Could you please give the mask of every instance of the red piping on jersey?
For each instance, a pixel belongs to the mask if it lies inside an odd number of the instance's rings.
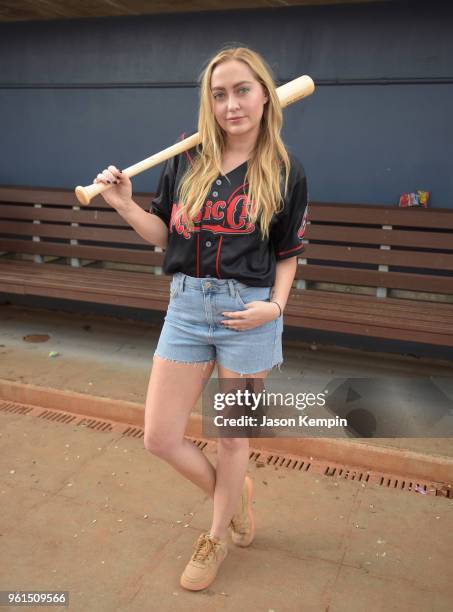
[[[200,257],[199,259],[200,245],[200,235],[201,234],[197,233],[196,250],[196,271],[197,277],[200,277],[200,270],[199,265]]]
[[[223,236],[221,236],[219,240],[218,249],[217,247],[216,264],[216,269],[217,277],[220,278],[221,278],[219,270],[219,266],[220,252]]]
[[[278,255],[284,255],[291,252],[296,251],[304,247],[304,245],[301,245],[294,247],[291,249],[285,251],[281,251],[276,254]]]

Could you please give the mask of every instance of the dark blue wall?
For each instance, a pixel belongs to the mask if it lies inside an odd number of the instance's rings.
[[[198,98],[197,79],[204,63],[224,43],[248,44],[265,55],[279,84],[305,73],[313,77],[318,88],[310,98],[285,109],[284,140],[300,157],[307,171],[310,200],[394,204],[403,191],[431,190],[431,206],[453,208],[453,133],[451,113],[453,106],[453,9],[438,2],[409,2],[305,7],[114,18],[0,24],[0,83],[1,149],[0,184],[67,187],[91,183],[95,175],[111,163],[124,168],[170,145],[184,129],[196,128]],[[138,175],[133,181],[135,191],[154,191],[160,167]]]

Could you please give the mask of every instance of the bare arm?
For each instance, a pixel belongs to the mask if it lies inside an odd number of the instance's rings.
[[[297,269],[297,255],[277,262],[276,267],[276,276],[274,285],[269,299],[277,301],[283,311],[286,305]]]
[[[155,214],[150,214],[139,206],[134,200],[130,199],[127,205],[123,207],[118,207],[117,211],[134,230],[146,241],[152,244],[160,247],[164,249],[167,247],[168,239],[168,229],[164,222]]]
[[[157,215],[149,213],[140,207],[132,198],[132,185],[129,177],[120,170],[115,165],[111,165],[94,179],[94,183],[101,182],[105,184],[110,184],[111,188],[102,192],[101,195],[106,202],[119,213],[131,227],[147,242],[165,249],[168,242],[168,229],[166,225]]]

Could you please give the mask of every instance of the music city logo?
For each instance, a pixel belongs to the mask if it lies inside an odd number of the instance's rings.
[[[208,230],[215,234],[250,234],[255,231],[256,225],[247,219],[247,212],[250,206],[253,209],[254,204],[248,197],[246,193],[239,193],[237,192],[245,186],[241,185],[227,200],[219,200],[215,201],[207,200],[203,208],[194,219],[195,228],[191,232],[187,226],[187,218],[184,212],[178,220],[175,215],[182,207],[181,202],[174,202],[172,206],[169,231],[177,233],[187,239],[192,238],[193,233],[197,233],[201,230]]]

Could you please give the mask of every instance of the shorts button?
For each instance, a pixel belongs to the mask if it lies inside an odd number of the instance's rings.
[[[218,196],[218,192],[217,191],[213,191],[212,194],[215,198],[216,197]]]
[[[210,282],[206,282],[205,284],[205,288],[207,289],[211,287],[211,283]]]
[[[219,179],[217,179],[216,182],[217,185],[221,185],[222,183],[223,182]]]
[[[208,247],[210,247],[212,243],[210,242],[212,241],[206,241],[205,245]]]

